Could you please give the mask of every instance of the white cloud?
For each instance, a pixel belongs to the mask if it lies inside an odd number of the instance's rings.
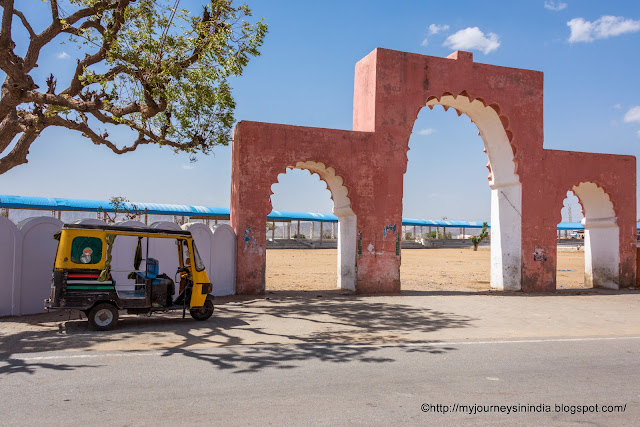
[[[640,138],[640,130],[638,130],[637,133],[638,138]]]
[[[184,164],[183,166],[182,164],[182,169],[187,170],[192,170],[196,167],[195,166],[188,164]]]
[[[425,128],[427,129],[422,129],[418,131],[419,136],[420,135],[427,136],[432,134],[435,130],[432,128]]]
[[[545,0],[544,5],[545,8],[554,11],[560,11],[564,9],[568,6],[567,3],[565,3],[559,0]]]
[[[66,59],[70,57],[70,55],[63,51],[55,55],[59,59]]]
[[[430,34],[437,34],[441,32],[449,30],[449,25],[442,25],[432,24],[429,26],[429,30]]]
[[[626,19],[623,17],[607,16],[603,16],[594,22],[587,21],[582,18],[575,18],[567,22],[571,30],[571,34],[569,40],[570,43],[579,42],[591,42],[597,39],[604,39],[622,34],[640,31],[640,20]]]
[[[489,33],[486,35],[477,27],[469,27],[459,31],[447,38],[443,44],[456,50],[479,50],[486,54],[487,54],[497,49],[500,45],[499,37],[494,33]]]
[[[422,45],[423,47],[428,45],[428,41],[425,37],[421,43],[421,47]]]
[[[637,122],[640,123],[640,106],[634,106],[625,114],[624,118],[624,122],[627,123]]]
[[[618,103],[619,104],[616,104],[612,107],[617,110],[618,110],[622,109],[622,105]]]

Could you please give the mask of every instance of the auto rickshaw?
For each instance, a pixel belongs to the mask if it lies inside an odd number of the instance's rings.
[[[97,330],[107,330],[113,328],[117,322],[120,310],[125,310],[129,314],[149,314],[174,310],[182,310],[184,319],[187,308],[194,320],[205,321],[212,316],[214,309],[211,283],[190,232],[106,225],[65,224],[55,237],[59,242],[53,271],[51,297],[45,301],[45,310],[76,309],[85,312],[91,327]],[[178,267],[173,280],[166,274],[159,274],[158,260],[149,256],[149,241],[162,238],[161,243],[167,245],[167,239],[173,241],[176,247],[175,253],[178,259]],[[112,271],[114,243],[119,239],[132,243],[137,241],[130,271]],[[113,278],[116,274],[127,278],[119,283]],[[176,283],[179,283],[178,296],[174,299]],[[143,259],[145,266],[144,270],[140,269]]]

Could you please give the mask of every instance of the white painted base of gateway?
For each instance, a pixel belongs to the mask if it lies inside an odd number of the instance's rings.
[[[505,184],[500,185],[496,184],[491,185],[492,190],[491,195],[491,288],[499,290],[521,291],[521,259],[522,255],[521,246],[521,183],[517,183]]]
[[[338,226],[338,258],[337,287],[340,289],[356,291],[356,265],[357,243],[357,217],[353,215],[339,217]]]
[[[585,228],[585,287],[619,289],[619,229],[615,217],[611,218],[602,218],[594,220],[583,219],[582,222]]]

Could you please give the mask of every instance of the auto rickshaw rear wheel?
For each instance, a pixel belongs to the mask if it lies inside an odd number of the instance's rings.
[[[113,305],[109,303],[101,303],[96,305],[89,311],[87,315],[89,323],[92,329],[99,330],[108,330],[114,327],[118,320],[118,309]]]
[[[204,321],[209,319],[212,315],[214,311],[214,306],[211,300],[207,299],[202,307],[192,308],[190,309],[190,313],[193,318],[198,321]]]

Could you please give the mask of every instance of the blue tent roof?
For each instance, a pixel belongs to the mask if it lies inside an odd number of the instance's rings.
[[[584,230],[584,229],[583,225],[579,222],[562,222],[558,224],[558,230],[568,230],[566,231],[575,230]]]
[[[101,208],[109,213],[114,211],[109,201],[77,199],[0,195],[0,207],[8,208],[54,210],[83,211],[97,212]],[[147,213],[153,215],[178,215],[208,217],[224,218],[228,219],[231,211],[227,208],[149,203],[127,203],[126,207],[132,210],[132,205],[136,205],[137,209],[143,210],[147,209]],[[281,221],[295,221],[338,222],[338,218],[334,215],[329,213],[278,211],[274,210],[266,217],[270,220]],[[466,228],[482,228],[483,221],[432,220],[403,218],[402,225],[409,226],[420,226]],[[582,224],[578,222],[564,223],[558,224],[558,230],[584,230]],[[637,229],[640,230],[640,222]]]
[[[4,195],[0,195],[0,207],[10,208],[31,209],[58,210],[81,211],[90,211],[95,212],[102,208],[105,211],[110,212],[114,211],[110,201],[58,198],[35,197]],[[162,204],[152,203],[126,203],[125,205],[128,209],[132,209],[134,204],[140,210],[147,210],[148,214],[161,215],[180,215],[197,216],[228,217],[230,213],[228,208]]]
[[[321,213],[303,212],[281,211],[273,211],[267,215],[267,219],[274,220],[281,220],[285,221],[292,220],[308,221],[327,222],[338,222],[338,217],[333,214]]]
[[[482,228],[483,222],[479,221],[466,221],[444,220],[430,220],[418,219],[402,218],[402,225],[413,226],[421,226],[442,227],[465,228]],[[490,223],[488,223],[488,224],[490,228]]]

